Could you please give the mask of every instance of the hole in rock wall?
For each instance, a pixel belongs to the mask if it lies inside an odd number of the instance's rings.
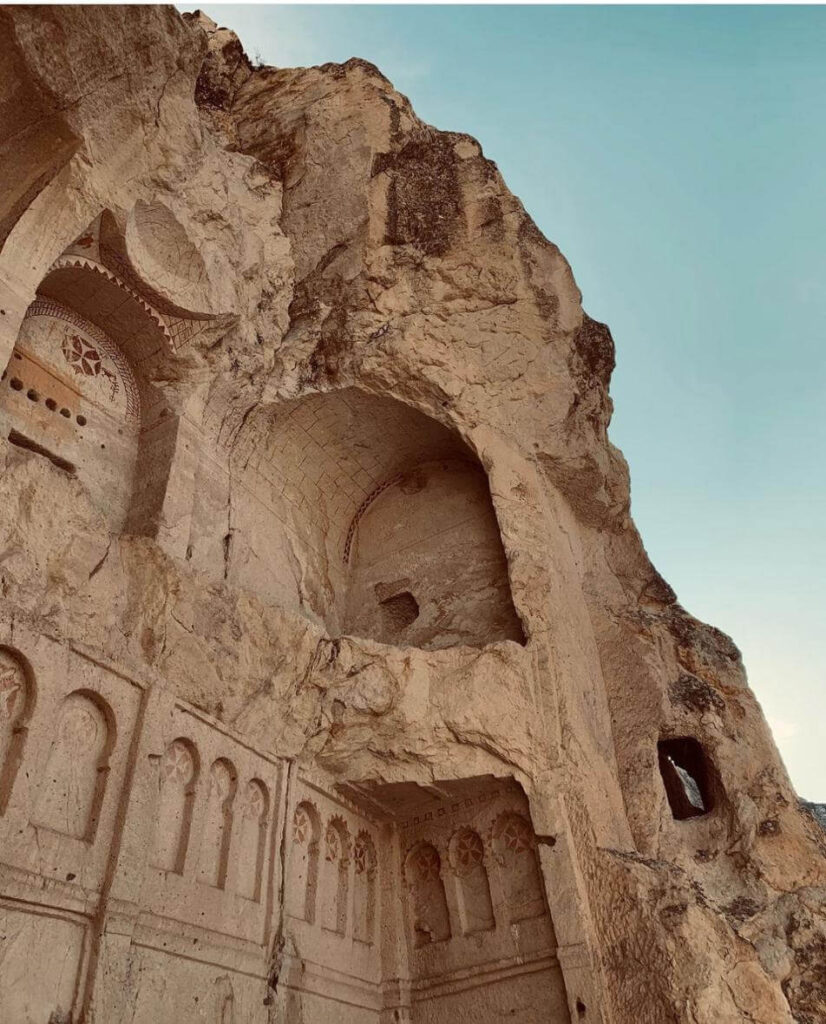
[[[212,537],[213,562],[219,558],[229,580],[313,618],[333,636],[348,633],[389,643],[434,648],[465,644],[478,646],[504,639],[525,642],[512,599],[507,564],[485,472],[476,457],[455,432],[399,401],[350,388],[254,411],[232,437],[228,459],[236,495],[230,494],[231,545],[219,546],[227,531],[226,505],[205,500],[195,535]],[[204,540],[195,545],[191,559],[197,566]],[[216,408],[206,418],[224,422]],[[216,483],[204,480],[205,495]]]
[[[405,591],[399,594],[380,601],[382,629],[386,635],[399,634],[418,619],[419,611],[418,603],[410,592]]]
[[[715,802],[712,773],[703,749],[696,739],[688,737],[661,740],[658,744],[658,755],[660,771],[673,817],[677,820],[683,820],[704,815],[714,809]]]

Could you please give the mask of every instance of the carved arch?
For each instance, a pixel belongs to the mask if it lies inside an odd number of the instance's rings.
[[[23,754],[30,720],[33,712],[36,698],[34,675],[29,663],[19,651],[0,644],[0,815],[4,814],[9,802]]]
[[[59,707],[56,727],[41,780],[32,820],[34,824],[91,843],[96,833],[110,769],[110,758],[116,742],[115,717],[108,703],[94,691],[78,689],[64,698]]]
[[[289,883],[287,887],[287,912],[293,917],[311,924],[315,921],[321,831],[320,818],[316,807],[309,801],[305,800],[298,804],[293,817]]]
[[[470,934],[495,929],[495,921],[487,869],[484,844],[479,833],[468,827],[461,827],[452,836],[449,845],[449,857],[456,883],[457,898],[463,934]]]
[[[353,902],[353,938],[368,945],[374,943],[376,918],[378,861],[374,842],[369,833],[363,829],[356,836],[353,855],[354,869]]]
[[[505,812],[496,819],[492,834],[498,862],[501,866],[503,882],[510,921],[515,922],[547,914],[547,904],[533,829],[528,818],[515,812]]]
[[[234,815],[233,807],[237,788],[237,772],[232,762],[225,758],[217,758],[210,767],[206,814],[204,818],[199,863],[198,880],[219,889],[225,888]]]
[[[329,819],[325,830],[322,892],[323,926],[328,930],[344,936],[346,930],[349,890],[350,834],[346,821],[340,816],[336,815]]]
[[[243,789],[238,823],[239,835],[237,846],[237,856],[238,860],[236,888],[239,895],[256,902],[260,901],[263,884],[267,831],[270,801],[268,789],[261,779],[255,778],[248,781]]]
[[[186,737],[179,737],[169,744],[165,751],[159,767],[159,799],[153,862],[157,868],[182,875],[184,871],[191,833],[194,805],[200,774],[200,758],[193,742]]]
[[[420,948],[429,944],[444,941],[451,937],[451,926],[442,874],[441,859],[436,847],[426,841],[419,841],[410,848],[404,860],[403,873],[410,900],[411,920],[414,948]]]

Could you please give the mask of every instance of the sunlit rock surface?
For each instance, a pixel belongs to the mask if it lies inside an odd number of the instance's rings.
[[[424,1022],[810,1024],[826,1020],[826,841],[814,815],[799,805],[731,640],[688,614],[650,563],[630,517],[627,467],[607,436],[614,348],[608,328],[588,318],[566,259],[536,228],[474,139],[425,126],[377,69],[361,59],[309,69],[253,68],[232,32],[166,7],[18,7],[0,11],[0,335],[2,339],[0,523],[0,1019],[11,1024]]]

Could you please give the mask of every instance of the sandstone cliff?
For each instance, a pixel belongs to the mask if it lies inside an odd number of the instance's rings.
[[[288,760],[355,803],[393,800],[394,786],[447,787],[469,779],[514,779],[528,798],[571,1019],[620,1024],[815,1024],[826,1019],[826,846],[821,828],[798,803],[731,639],[690,616],[651,564],[631,518],[627,467],[608,437],[614,346],[608,327],[589,319],[566,258],[537,229],[474,138],[426,126],[376,67],[360,59],[303,69],[253,68],[232,32],[164,7],[3,9],[0,136],[0,327],[6,367],[16,344],[38,361],[30,304],[37,298],[68,307],[122,344],[159,443],[135,449],[136,487],[116,524],[105,469],[72,457],[72,475],[34,448],[3,441],[1,560],[5,644],[23,651],[19,635],[46,637],[137,675],[203,712],[261,751]],[[235,1020],[336,1020],[326,1011],[284,1002],[276,969],[292,941],[288,919],[275,928],[266,1005],[234,1003]],[[461,539],[437,555],[441,571],[399,562],[398,551],[423,536],[437,504]],[[668,795],[669,772],[693,758],[706,813],[680,820]],[[91,1021],[138,1020],[142,984],[126,951],[123,962],[137,1016],[103,1014],[104,981],[90,982],[75,1002]],[[402,487],[410,511],[422,489],[431,496],[419,519],[398,525],[398,510],[383,516],[376,495]],[[142,307],[147,327],[123,328],[103,291],[111,285]],[[528,998],[519,1020],[562,1019]],[[86,291],[81,274],[95,271],[100,282]]]

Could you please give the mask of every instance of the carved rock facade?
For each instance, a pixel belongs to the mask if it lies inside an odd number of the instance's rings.
[[[813,1024],[826,1018],[826,863],[822,828],[795,797],[731,640],[688,615],[648,560],[630,518],[626,465],[607,439],[613,347],[608,329],[586,317],[568,263],[537,230],[473,139],[427,127],[376,69],[361,60],[309,69],[252,69],[233,33],[163,6],[0,10],[0,341],[4,347],[0,388],[0,918],[0,1018],[17,1023],[208,1021],[217,1024],[497,1021],[609,1024]]]

